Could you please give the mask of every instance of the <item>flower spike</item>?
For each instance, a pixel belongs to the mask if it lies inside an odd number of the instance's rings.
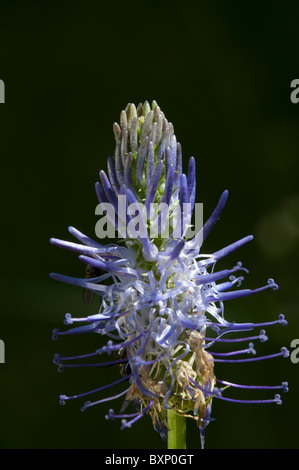
[[[168,432],[168,410],[182,417],[188,417],[195,421],[200,430],[200,446],[204,446],[206,426],[211,422],[212,404],[214,399],[242,404],[281,404],[280,394],[264,399],[235,399],[223,395],[226,389],[250,390],[253,394],[258,390],[288,392],[288,383],[277,385],[244,385],[215,377],[214,366],[218,363],[247,363],[289,356],[286,347],[269,355],[257,355],[252,342],[258,339],[262,344],[268,339],[265,330],[255,331],[258,327],[288,324],[282,313],[277,320],[241,323],[225,320],[224,305],[226,301],[278,288],[272,278],[264,286],[254,289],[240,288],[248,271],[241,263],[226,269],[217,270],[217,263],[252,240],[253,236],[249,235],[209,254],[202,253],[202,244],[218,221],[228,199],[228,190],[223,192],[213,213],[195,235],[187,237],[193,216],[197,216],[195,200],[196,186],[196,158],[190,157],[186,175],[183,171],[182,148],[175,135],[174,128],[154,100],[151,106],[147,101],[136,106],[130,102],[120,114],[120,123],[114,123],[115,151],[107,160],[107,172],[101,170],[95,188],[101,209],[107,213],[107,221],[118,230],[119,240],[101,240],[94,240],[73,227],[69,227],[69,232],[76,240],[70,242],[51,237],[50,242],[55,246],[75,252],[86,267],[86,275],[79,278],[51,273],[53,279],[82,288],[89,293],[88,299],[97,297],[100,304],[94,314],[75,317],[67,312],[64,322],[66,330],[53,330],[53,339],[66,335],[97,333],[109,337],[107,344],[93,352],[74,356],[61,356],[55,353],[54,362],[60,372],[68,368],[90,367],[99,368],[116,366],[118,373],[113,383],[83,393],[60,396],[60,403],[98,393],[100,399],[84,403],[82,410],[110,401],[124,398],[119,413],[109,409],[106,419],[120,419],[122,429],[129,428],[149,413],[154,427],[164,439]],[[103,397],[100,392],[117,384],[122,384],[122,390],[114,395]],[[249,342],[248,347],[234,349],[235,343]],[[107,361],[97,359],[104,354],[110,356]],[[220,349],[226,344],[233,347],[230,351]],[[131,405],[133,410],[125,411]]]

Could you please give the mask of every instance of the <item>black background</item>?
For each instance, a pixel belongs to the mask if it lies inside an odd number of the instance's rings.
[[[93,237],[96,218],[94,211],[97,203],[94,188],[99,169],[106,169],[106,158],[115,150],[112,125],[128,102],[137,103],[155,99],[174,126],[178,140],[182,143],[185,166],[190,155],[195,156],[197,167],[197,202],[204,203],[204,219],[209,216],[224,189],[229,189],[230,195],[225,211],[204,246],[205,253],[213,252],[246,235],[253,234],[255,240],[219,264],[219,268],[232,267],[240,259],[250,272],[242,286],[252,288],[264,285],[272,276],[281,288],[226,303],[226,318],[237,321],[272,321],[283,312],[289,321],[287,328],[277,325],[267,328],[269,342],[255,345],[259,355],[275,353],[299,336],[298,300],[299,223],[298,154],[298,126],[299,106],[290,102],[290,82],[299,76],[298,2],[176,1],[147,1],[105,2],[61,1],[2,1],[0,8],[0,77],[6,84],[6,103],[0,107],[1,203],[1,238],[2,254],[0,336],[6,346],[6,364],[0,364],[0,448],[94,448],[111,449],[166,448],[147,417],[128,430],[120,431],[120,423],[104,420],[109,407],[119,408],[121,402],[103,404],[80,413],[81,402],[72,401],[62,408],[58,403],[59,393],[74,394],[98,387],[120,377],[117,370],[76,369],[58,373],[52,361],[55,351],[65,355],[90,353],[107,340],[96,335],[60,338],[56,343],[51,340],[51,330],[62,326],[65,313],[81,316],[96,311],[97,305],[87,308],[83,303],[81,290],[52,281],[47,274],[52,271],[77,276],[83,276],[84,267],[75,256],[48,244],[50,236],[71,239],[66,229],[70,224]],[[239,405],[213,400],[213,421],[207,429],[206,447],[211,448],[298,448],[298,365],[285,358],[253,364],[216,366],[216,375],[220,378],[243,383],[275,385],[287,380],[291,389],[280,405]],[[199,434],[193,422],[188,423],[188,448],[199,448]]]

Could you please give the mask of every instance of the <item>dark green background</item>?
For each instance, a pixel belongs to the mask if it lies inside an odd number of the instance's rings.
[[[197,164],[197,202],[204,202],[204,217],[208,217],[223,190],[229,189],[230,197],[222,217],[205,244],[205,252],[215,251],[248,234],[255,234],[255,240],[221,263],[219,267],[231,267],[241,259],[250,272],[242,286],[252,288],[263,285],[273,276],[281,289],[226,303],[226,318],[238,321],[271,321],[284,312],[289,322],[287,328],[277,325],[267,328],[269,342],[255,345],[259,355],[275,353],[299,336],[298,265],[299,261],[298,106],[290,102],[290,82],[299,76],[298,2],[172,1],[81,2],[80,1],[2,1],[0,8],[0,77],[6,84],[6,103],[0,107],[1,209],[2,253],[0,335],[6,346],[6,364],[0,364],[0,448],[166,448],[147,417],[130,430],[120,431],[120,423],[104,420],[107,409],[121,404],[107,403],[80,413],[81,402],[72,401],[62,408],[58,403],[59,393],[74,394],[103,385],[119,377],[118,370],[67,370],[60,375],[52,363],[53,353],[82,354],[97,349],[104,339],[95,335],[59,338],[56,343],[51,340],[51,330],[61,326],[66,312],[79,316],[96,311],[96,304],[87,310],[83,303],[81,290],[49,280],[50,271],[82,276],[84,267],[74,254],[49,246],[50,236],[71,239],[66,228],[72,225],[94,237],[96,196],[93,188],[100,169],[106,169],[106,158],[114,152],[112,126],[127,103],[155,99],[175,127],[177,138],[182,143],[185,162],[193,154]],[[286,379],[291,391],[283,397],[283,405],[238,405],[214,400],[213,421],[207,429],[206,448],[298,448],[299,390],[298,379],[299,365],[285,358],[253,364],[216,366],[216,376],[241,383],[277,384]],[[188,424],[188,448],[199,448],[199,434],[193,422]],[[252,391],[251,398],[263,395]]]

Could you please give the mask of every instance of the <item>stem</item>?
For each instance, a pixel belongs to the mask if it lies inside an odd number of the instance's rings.
[[[173,410],[167,409],[167,417],[169,429],[168,430],[168,449],[186,449],[186,421],[185,417],[177,415]]]

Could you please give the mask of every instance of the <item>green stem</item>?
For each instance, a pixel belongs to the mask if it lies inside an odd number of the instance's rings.
[[[167,414],[167,419],[169,428],[168,431],[168,449],[186,449],[186,421],[185,417],[177,415],[174,411],[168,409]]]

